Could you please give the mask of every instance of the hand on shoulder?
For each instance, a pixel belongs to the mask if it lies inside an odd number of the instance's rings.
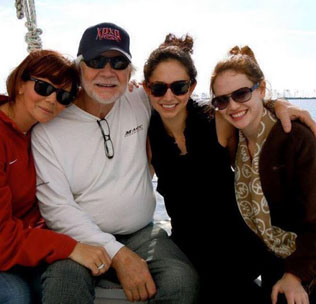
[[[316,136],[316,123],[313,119],[308,111],[300,108],[297,106],[292,104],[285,100],[281,99],[277,99],[274,103],[274,107],[275,113],[280,120],[282,124],[283,128],[285,132],[290,132],[291,130],[291,120],[295,120],[297,119],[301,121],[301,122],[311,129],[314,134],[315,138]],[[270,108],[270,106],[267,107]]]

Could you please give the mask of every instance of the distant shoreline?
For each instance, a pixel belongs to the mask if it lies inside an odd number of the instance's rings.
[[[303,99],[305,100],[314,99],[315,101],[316,97],[280,97],[278,98],[283,98],[288,100],[295,99]]]
[[[281,96],[277,96],[277,98],[289,100],[316,100],[316,97],[289,97]],[[210,98],[208,97],[204,97],[202,98],[198,96],[191,96],[196,99],[195,100],[199,101],[203,101],[205,102],[210,101]]]

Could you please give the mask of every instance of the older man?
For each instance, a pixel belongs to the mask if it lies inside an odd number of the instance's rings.
[[[147,130],[151,113],[151,109],[143,90],[136,89],[131,93],[126,90],[132,72],[129,36],[125,30],[115,24],[103,23],[88,28],[84,33],[80,42],[78,53],[78,61],[82,85],[82,89],[74,105],[69,107],[51,123],[39,125],[34,129],[32,140],[38,175],[38,195],[41,211],[49,227],[55,230],[69,235],[83,243],[104,246],[112,261],[110,270],[101,276],[112,279],[117,278],[130,301],[147,300],[151,303],[195,303],[198,292],[198,280],[195,272],[185,257],[163,230],[152,224],[155,202],[151,179],[147,164],[146,145]],[[43,277],[43,303],[93,303],[95,281],[88,270],[70,261],[63,261],[49,266]],[[107,266],[101,261],[96,267],[100,270]]]

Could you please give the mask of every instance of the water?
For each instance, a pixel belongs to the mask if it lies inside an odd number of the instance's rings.
[[[170,234],[170,219],[166,211],[163,198],[157,191],[155,191],[155,193],[157,201],[156,209],[154,217],[155,222],[158,222],[162,227],[166,229],[169,234]],[[314,120],[316,120],[316,98],[314,99],[291,99],[289,100],[291,103],[309,111]],[[155,190],[156,190],[157,184],[157,180],[156,176],[154,176],[153,181],[153,186]]]
[[[289,99],[289,102],[294,104],[304,109],[307,109],[310,113],[315,121],[316,119],[316,98],[312,99]]]
[[[164,201],[163,197],[156,191],[157,185],[157,179],[156,175],[154,175],[153,180],[153,186],[155,191],[156,199],[157,205],[156,203],[156,208],[154,216],[154,221],[164,228],[168,233],[170,236],[171,231],[171,227],[170,218],[165,208]]]

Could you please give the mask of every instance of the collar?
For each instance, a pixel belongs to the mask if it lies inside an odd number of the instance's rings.
[[[12,129],[24,137],[26,136],[30,136],[30,131],[26,133],[22,132],[18,127],[14,121],[9,117],[1,110],[0,111],[0,119],[3,123],[7,125]]]

